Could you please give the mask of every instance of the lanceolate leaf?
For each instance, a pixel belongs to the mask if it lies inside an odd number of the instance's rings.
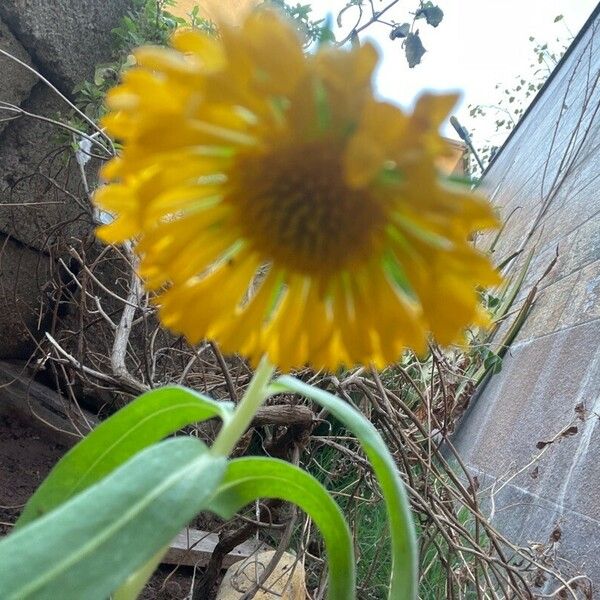
[[[223,402],[218,402],[197,392],[178,386],[170,386],[150,391],[142,395],[102,423],[63,457],[30,499],[17,523],[17,528],[30,522],[53,509],[98,481],[140,451],[185,426],[215,417],[227,420],[231,413],[231,404]]]
[[[309,398],[325,408],[351,431],[358,439],[376,474],[385,500],[392,544],[392,571],[388,599],[393,600],[414,600],[417,596],[417,578],[418,558],[416,537],[406,492],[393,459],[380,435],[372,424],[359,412],[335,396],[325,391],[308,385],[290,376],[284,376],[277,379],[272,388],[273,392],[293,392]]]
[[[168,545],[160,550],[143,565],[130,575],[125,581],[112,595],[112,600],[135,600],[141,592],[153,573],[160,563],[164,555],[168,549]]]
[[[186,523],[203,509],[223,476],[227,459],[211,455],[202,443],[192,437],[181,437],[159,443],[143,451],[98,483],[43,517],[13,533],[0,542],[0,599],[11,600],[24,598],[74,600],[104,600],[137,569],[146,563],[177,534]]]
[[[276,498],[294,503],[307,513],[313,520],[319,529],[325,542],[329,568],[328,600],[351,600],[355,598],[355,569],[352,539],[348,528],[340,509],[333,499],[316,479],[302,470],[286,462],[271,458],[255,457],[248,457],[232,460],[229,464],[216,496],[210,503],[210,509],[225,518],[229,518],[245,505],[258,498]]]

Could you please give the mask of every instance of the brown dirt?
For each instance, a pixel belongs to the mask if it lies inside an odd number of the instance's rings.
[[[9,416],[0,415],[0,536],[9,533],[23,506],[38,486],[68,448],[48,440],[37,430]],[[180,568],[171,575],[173,567],[161,566],[153,576],[140,596],[140,600],[183,600],[189,594],[192,578],[191,568]]]
[[[64,453],[66,448],[43,438],[38,431],[8,416],[0,416],[0,534],[7,534],[20,513],[22,507],[51,469]]]

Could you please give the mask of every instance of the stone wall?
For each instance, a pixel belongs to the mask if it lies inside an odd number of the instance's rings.
[[[95,66],[111,59],[111,30],[117,25],[129,6],[128,0],[1,0],[0,5],[0,48],[20,60],[22,65],[0,54],[0,102],[12,105],[0,104],[0,340],[0,358],[26,357],[42,332],[48,309],[58,301],[51,296],[56,288],[51,282],[60,269],[59,258],[68,259],[65,249],[71,239],[81,242],[92,235],[92,213],[72,152],[64,142],[59,142],[56,126],[30,116],[19,115],[15,106],[31,114],[53,119],[65,114],[68,109],[58,95],[27,68],[32,66],[64,94],[70,96],[75,85],[93,77]]]
[[[596,595],[600,592],[600,444],[600,251],[600,12],[598,8],[549,81],[484,176],[483,186],[508,223],[494,252],[498,263],[518,250],[522,250],[510,273],[517,274],[532,251],[533,259],[517,302],[521,303],[537,283],[537,300],[505,359],[502,372],[493,378],[471,407],[456,436],[456,444],[470,466],[498,526],[513,539],[523,543],[556,541],[559,556],[573,563],[574,569],[586,572],[595,581]],[[558,260],[552,271],[540,280],[558,251]]]

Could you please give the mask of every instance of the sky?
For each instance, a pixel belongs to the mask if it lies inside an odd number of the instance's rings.
[[[495,104],[501,93],[494,87],[499,83],[512,83],[516,76],[531,72],[530,66],[535,58],[529,37],[533,36],[540,41],[556,43],[556,38],[566,41],[580,30],[596,5],[596,0],[436,0],[444,12],[444,19],[436,29],[421,21],[419,26],[421,38],[427,51],[420,64],[411,70],[406,63],[400,41],[388,39],[390,28],[376,23],[366,30],[363,40],[370,39],[380,48],[382,59],[376,77],[376,87],[380,96],[408,108],[421,91],[428,89],[461,92],[463,96],[454,113],[468,129],[476,128],[474,140],[481,142],[484,138],[499,146],[506,134],[495,134],[492,118],[474,121],[469,115],[468,104]],[[312,0],[312,17],[336,16],[347,0]],[[417,6],[417,0],[402,0],[383,17],[401,23],[410,19],[407,11]],[[351,29],[357,13],[350,9],[343,20],[340,34]],[[458,138],[450,126],[446,125],[443,131],[446,136]],[[375,8],[387,6],[390,0],[373,0]],[[561,21],[554,23],[556,15],[565,16]]]

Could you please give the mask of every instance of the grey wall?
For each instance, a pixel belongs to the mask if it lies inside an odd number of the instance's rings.
[[[519,543],[547,542],[558,525],[561,537],[556,545],[560,557],[574,563],[571,572],[584,571],[595,581],[595,597],[600,597],[600,384],[600,16],[597,8],[585,29],[485,175],[483,186],[504,218],[513,213],[494,253],[498,263],[516,250],[524,249],[511,273],[516,273],[532,248],[535,255],[519,299],[520,304],[550,264],[558,248],[558,264],[540,284],[536,303],[505,359],[502,372],[493,378],[467,413],[457,433],[456,442],[478,480],[490,511],[493,494],[495,523]],[[577,427],[575,435],[563,435],[547,446],[538,461],[531,462],[542,450],[536,444],[552,439],[567,427]]]

